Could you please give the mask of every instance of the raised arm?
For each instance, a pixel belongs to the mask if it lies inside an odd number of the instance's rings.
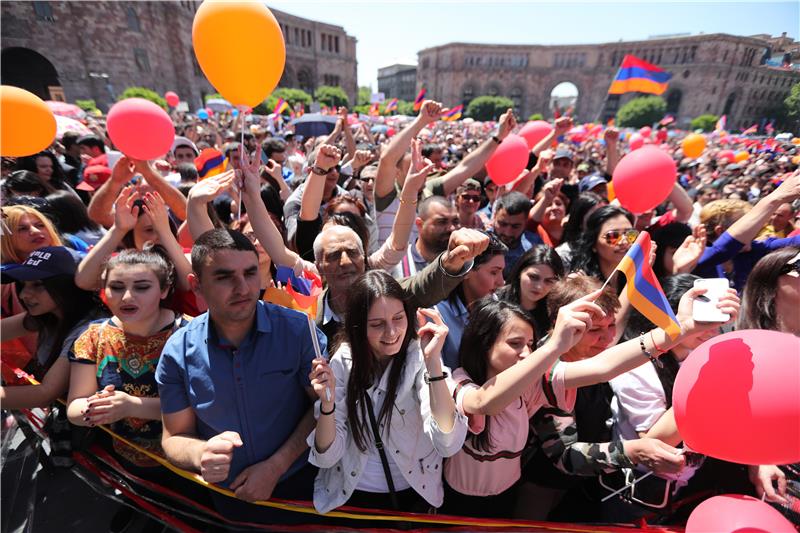
[[[513,131],[517,124],[514,114],[512,109],[508,109],[500,118],[499,130],[496,136],[486,140],[475,150],[469,154],[452,169],[442,177],[442,185],[445,196],[449,196],[465,181],[479,172],[483,167],[502,141]]]
[[[426,177],[433,166],[431,162],[422,158],[421,151],[421,143],[416,140],[412,140],[412,162],[401,192],[399,207],[396,213],[389,240],[391,247],[395,250],[405,250],[409,243],[409,239],[416,214],[416,205],[419,192],[424,185]]]
[[[108,257],[115,251],[126,234],[133,229],[137,221],[139,213],[139,207],[133,205],[138,196],[133,186],[127,186],[120,192],[113,209],[112,215],[114,223],[109,230],[81,261],[77,268],[75,276],[75,284],[85,290],[96,290],[100,288],[100,279],[103,265]]]
[[[780,186],[767,196],[761,199],[752,209],[733,224],[727,231],[730,236],[739,242],[746,245],[752,241],[767,222],[778,206],[784,203],[790,203],[800,197],[800,171],[796,171],[787,178]]]
[[[573,127],[572,117],[561,117],[555,120],[555,125],[552,131],[535,146],[532,151],[537,156],[544,150],[550,147],[554,140],[563,135]]]
[[[134,160],[135,168],[153,189],[160,194],[166,204],[177,218],[181,220],[185,220],[187,216],[187,201],[185,196],[176,188],[169,184],[153,166],[147,161]]]
[[[291,190],[284,180],[282,166],[270,158],[265,166],[266,171],[278,185],[279,189],[279,196],[282,202],[285,202],[291,193]]]
[[[673,212],[675,218],[678,222],[685,223],[690,219],[693,212],[693,202],[682,186],[677,182],[673,185],[673,189],[669,195],[668,199],[674,207]]]
[[[93,195],[88,207],[88,212],[91,219],[107,228],[111,227],[114,223],[113,207],[122,189],[129,183],[133,176],[134,172],[134,163],[124,155],[117,162],[112,170],[111,178],[103,184]]]
[[[393,136],[382,152],[379,161],[375,185],[375,198],[387,197],[394,189],[394,182],[397,165],[411,144],[412,140],[429,124],[439,119],[445,111],[440,103],[428,100],[423,103],[419,115],[406,127]]]
[[[188,275],[193,271],[182,248],[177,241],[170,228],[165,202],[157,192],[149,193],[148,191],[143,200],[143,210],[151,218],[155,230],[158,236],[160,245],[166,250],[167,254],[175,269],[175,279],[176,287],[183,291],[191,290],[188,280]]]
[[[235,175],[235,171],[230,170],[220,174],[200,181],[190,189],[187,201],[187,223],[190,235],[194,240],[207,231],[214,229],[212,221],[208,213],[208,205],[221,194],[231,188]]]
[[[542,189],[542,196],[535,204],[532,210],[531,215],[534,221],[539,222],[543,220],[546,209],[550,206],[560,190],[563,183],[563,179],[557,178],[546,183]]]
[[[315,169],[319,169],[327,171],[336,166],[341,159],[341,151],[333,145],[325,144],[319,147],[315,164],[312,168],[308,179],[304,187],[301,198],[301,206],[299,219],[305,221],[311,221],[315,220],[320,216],[319,212],[323,197],[326,174],[315,173]]]
[[[345,106],[339,108],[340,119],[342,123],[342,129],[345,141],[345,156],[352,158],[356,152],[356,143],[351,129],[348,123],[348,110]]]
[[[517,363],[490,379],[478,389],[469,391],[464,395],[462,405],[466,414],[498,415],[513,401],[520,396],[551,367],[558,357],[565,353],[580,340],[583,334],[591,325],[591,315],[600,316],[604,314],[601,308],[591,301],[600,293],[596,291],[559,309],[553,332],[548,341],[541,347]]]
[[[606,174],[612,175],[620,159],[618,142],[619,140],[619,130],[612,127],[606,129],[603,134],[603,137],[606,144]]]

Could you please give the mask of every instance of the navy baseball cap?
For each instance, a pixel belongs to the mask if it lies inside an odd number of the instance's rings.
[[[608,183],[606,179],[602,176],[598,174],[594,174],[583,177],[580,181],[578,187],[580,193],[590,191],[599,185]]]
[[[68,248],[60,246],[45,247],[34,250],[26,260],[20,264],[3,265],[2,276],[5,283],[7,278],[14,281],[29,281],[45,279],[60,275],[75,275],[80,257]]]

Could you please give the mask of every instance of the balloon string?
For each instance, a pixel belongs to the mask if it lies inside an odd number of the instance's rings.
[[[241,141],[239,153],[240,153],[240,168],[244,168],[244,152],[245,148],[244,141],[244,122],[245,124],[244,115],[245,111],[242,105],[238,112],[241,119]],[[242,203],[242,198],[244,182],[244,177],[242,176],[241,180],[238,203],[238,209],[237,220],[241,221]]]

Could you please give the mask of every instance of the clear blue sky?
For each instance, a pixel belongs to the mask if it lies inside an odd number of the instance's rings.
[[[415,64],[418,50],[455,41],[468,42],[522,44],[580,44],[645,39],[654,35],[681,33],[728,33],[738,35],[765,33],[779,35],[784,32],[797,39],[800,16],[800,0],[751,2],[697,2],[693,1],[667,2],[579,2],[564,0],[559,2],[509,1],[502,2],[440,1],[427,2],[374,0],[370,1],[342,1],[332,0],[312,1],[293,0],[289,1],[267,1],[268,5],[295,15],[343,26],[347,33],[357,37],[358,83],[377,88],[377,69],[397,62]]]

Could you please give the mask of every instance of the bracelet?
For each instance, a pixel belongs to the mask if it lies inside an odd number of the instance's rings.
[[[661,349],[656,343],[655,338],[654,340],[653,329],[649,332],[651,340],[655,349],[660,353],[658,354],[662,354],[667,352],[667,350]]]
[[[643,353],[653,364],[659,368],[663,368],[663,363],[658,359],[653,356],[651,352],[646,349],[645,344],[645,339],[644,334],[641,334],[639,338],[640,348]]]
[[[448,376],[447,372],[442,372],[441,376],[436,376],[432,377],[429,375],[427,371],[424,374],[424,380],[426,384],[429,384],[436,381],[440,381],[446,379]]]
[[[318,166],[314,166],[313,168],[312,166],[311,172],[318,175],[324,175],[322,176],[329,174],[331,171],[331,169],[324,169]]]
[[[323,415],[332,415],[335,411],[335,403],[333,407],[330,411],[324,411],[322,408],[321,403],[320,405],[320,414]]]
[[[407,205],[417,205],[418,201],[418,200],[416,197],[413,201],[407,200],[406,200],[400,196],[399,199],[399,203]]]
[[[492,136],[492,140],[498,145],[502,143],[502,141],[497,135],[493,135],[495,136]]]

